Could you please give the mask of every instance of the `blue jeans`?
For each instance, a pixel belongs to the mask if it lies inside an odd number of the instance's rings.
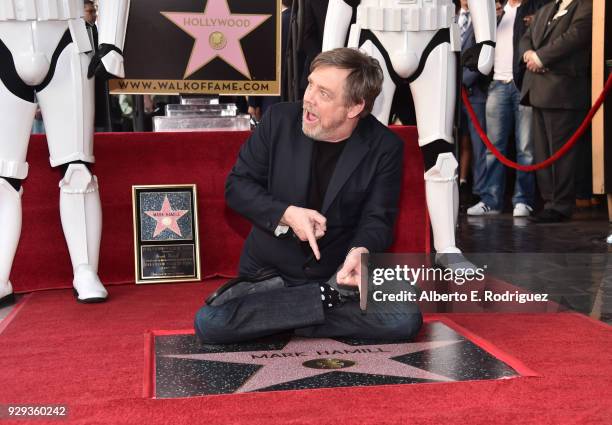
[[[34,134],[45,134],[45,128],[42,119],[36,119],[33,121],[33,125],[31,133]]]
[[[494,80],[489,86],[486,111],[487,135],[491,142],[502,154],[507,155],[508,140],[513,130],[515,139],[517,162],[522,165],[529,165],[533,163],[532,114],[532,108],[520,105],[520,92],[516,87],[514,82],[506,83]],[[505,166],[499,162],[491,152],[487,152],[486,159],[486,175],[484,187],[481,193],[481,200],[490,207],[497,210],[503,209],[505,186]],[[522,203],[533,206],[535,180],[533,174],[517,171],[514,194],[512,204]]]
[[[467,111],[464,105],[462,105],[462,111],[465,115],[470,136],[472,149],[472,175],[473,179],[472,188],[472,193],[476,195],[480,196],[484,189],[486,173],[486,160],[487,148],[477,132]],[[476,102],[471,104],[482,129],[486,132],[485,103]]]

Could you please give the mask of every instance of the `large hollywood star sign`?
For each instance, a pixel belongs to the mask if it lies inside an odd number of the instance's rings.
[[[280,89],[280,3],[275,0],[132,0],[124,53],[125,58],[126,78],[122,80],[112,80],[110,86],[112,93],[166,93],[247,94],[278,94]]]

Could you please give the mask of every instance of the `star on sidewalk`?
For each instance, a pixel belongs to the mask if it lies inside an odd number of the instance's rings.
[[[237,393],[249,392],[297,380],[316,376],[335,371],[408,378],[413,378],[449,382],[455,380],[391,359],[408,354],[447,346],[461,342],[457,340],[446,340],[418,343],[381,344],[352,346],[332,339],[311,339],[294,337],[282,350],[188,354],[166,355],[165,357],[194,360],[256,365],[262,366],[237,389]]]
[[[177,222],[180,218],[188,212],[188,210],[173,210],[166,194],[160,211],[145,211],[145,214],[156,220],[157,224],[154,233],[154,237],[158,236],[161,232],[167,229],[182,237],[182,234]]]
[[[203,67],[215,58],[219,57],[246,77],[251,78],[240,40],[251,32],[268,19],[272,15],[238,14],[231,14],[226,0],[207,0],[205,8],[203,13],[184,12],[159,12],[165,17],[191,36],[195,40],[184,77],[185,79]]]

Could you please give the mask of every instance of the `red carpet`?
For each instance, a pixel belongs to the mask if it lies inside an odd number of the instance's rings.
[[[62,423],[91,424],[276,424],[337,424],[458,423],[609,424],[612,416],[612,328],[574,314],[457,314],[449,316],[459,325],[519,360],[543,376],[510,380],[333,389],[248,394],[169,400],[150,400],[142,397],[145,356],[143,350],[145,331],[153,329],[183,329],[190,328],[193,314],[204,298],[220,281],[194,284],[141,286],[115,286],[110,288],[111,302],[98,305],[78,305],[67,290],[40,292],[32,295],[0,336],[0,403],[66,403],[69,408],[70,420]],[[37,424],[54,423],[58,421],[30,421]]]

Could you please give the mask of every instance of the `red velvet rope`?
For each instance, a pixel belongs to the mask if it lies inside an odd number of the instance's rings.
[[[470,118],[481,138],[487,147],[496,157],[501,162],[507,166],[521,171],[528,172],[533,171],[547,167],[557,160],[573,147],[573,146],[581,137],[589,126],[594,116],[601,106],[612,86],[612,73],[608,79],[602,92],[594,104],[578,129],[572,137],[553,155],[549,158],[539,163],[531,165],[522,165],[510,160],[501,153],[490,141],[480,125],[470,102],[469,103],[468,94],[466,88],[462,86],[462,99]]]

